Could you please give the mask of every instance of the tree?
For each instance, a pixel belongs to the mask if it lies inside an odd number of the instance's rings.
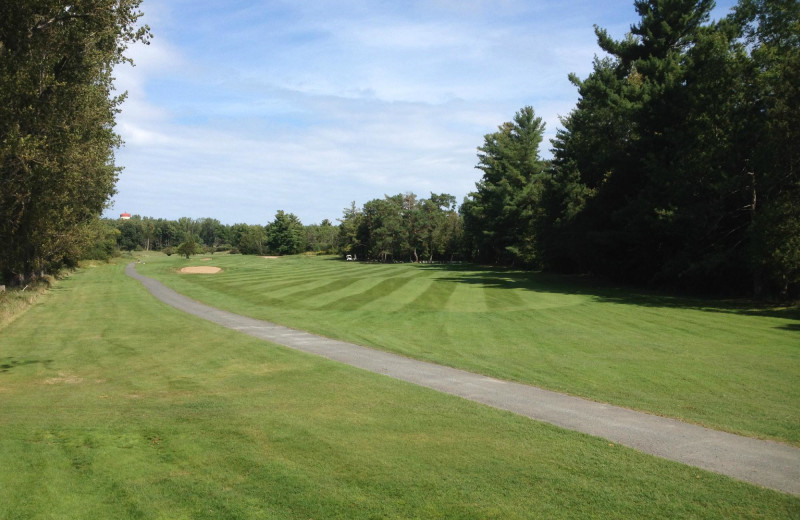
[[[750,86],[753,109],[748,120],[749,142],[752,146],[749,150],[747,168],[742,172],[747,176],[751,201],[749,208],[752,218],[748,233],[750,243],[749,258],[753,272],[754,290],[757,294],[771,292],[785,298],[789,295],[790,285],[800,286],[800,163],[800,41],[800,3],[789,0],[741,0],[728,19],[741,29],[741,36],[749,51],[750,65],[745,84]]]
[[[596,29],[599,45],[611,57],[595,61],[593,74],[582,81],[571,75],[581,98],[554,142],[554,160],[543,197],[544,207],[538,228],[540,249],[549,268],[586,270],[631,282],[717,286],[736,277],[743,253],[740,230],[747,226],[745,216],[736,210],[747,203],[740,197],[747,189],[740,174],[743,162],[740,127],[745,118],[741,96],[740,65],[731,30],[721,24],[706,25],[712,4],[709,0],[640,0],[634,3],[640,19],[625,39],[615,42],[603,29]]]
[[[190,236],[187,240],[179,245],[176,251],[178,254],[186,257],[186,259],[189,259],[191,255],[197,254],[202,251],[201,247],[195,242],[194,238]]]
[[[12,1],[0,3],[0,244],[0,278],[20,282],[36,273],[60,266],[68,259],[84,225],[97,218],[114,189],[118,171],[114,164],[113,151],[121,142],[113,131],[114,117],[124,96],[112,96],[113,66],[129,60],[124,55],[127,45],[136,41],[148,41],[148,27],[137,27],[139,0],[90,0],[68,4],[55,0],[35,1]]]
[[[140,219],[132,219],[126,220],[122,220],[118,226],[119,233],[118,238],[118,243],[121,250],[133,251],[140,247],[143,239],[142,224]]]
[[[283,210],[279,210],[276,214],[274,220],[266,227],[267,241],[267,246],[270,252],[280,255],[288,255],[297,254],[305,250],[305,235],[304,228],[298,217],[291,213],[286,214]]]
[[[538,260],[535,248],[535,224],[544,175],[545,163],[538,155],[545,124],[535,114],[533,108],[528,106],[517,112],[512,122],[507,122],[500,126],[497,132],[485,135],[483,146],[478,148],[479,164],[475,167],[483,171],[483,177],[476,185],[477,190],[469,195],[469,199],[461,210],[464,217],[465,234],[479,260],[492,263],[534,265]]]
[[[407,260],[417,262],[426,257],[431,262],[435,255],[450,255],[451,259],[460,252],[462,241],[462,230],[461,219],[456,209],[455,198],[447,194],[439,195],[432,193],[430,199],[421,199],[411,192],[367,201],[359,211],[354,203],[344,211],[344,217],[340,221],[338,242],[341,252],[384,262],[389,261]]]
[[[305,236],[306,248],[308,251],[321,252],[328,252],[333,251],[337,240],[338,231],[338,227],[333,226],[329,219],[324,219],[320,224],[305,226]]]
[[[242,254],[263,255],[265,251],[266,234],[263,227],[258,225],[249,226],[245,224],[241,224],[234,226],[240,229],[244,226],[236,246]]]
[[[604,30],[596,29],[599,46],[611,56],[595,62],[593,72],[584,81],[571,76],[581,95],[577,106],[564,121],[554,141],[554,160],[546,178],[536,240],[548,269],[590,271],[634,283],[667,285],[718,292],[745,292],[752,281],[753,288],[788,295],[792,285],[800,283],[800,257],[797,253],[797,231],[800,227],[800,146],[800,4],[783,0],[742,0],[729,18],[708,24],[710,0],[641,0],[634,3],[641,18],[624,40],[614,42]]]
[[[365,247],[360,241],[358,237],[358,233],[363,221],[363,213],[356,205],[354,200],[349,207],[344,209],[342,218],[338,219],[340,223],[337,239],[337,246],[342,254],[366,257]]]
[[[105,260],[107,261],[113,257],[120,255],[117,246],[117,237],[120,233],[114,224],[114,221],[107,219],[98,219],[87,225],[87,243],[84,248],[82,259]]]
[[[199,226],[198,233],[204,244],[208,246],[214,247],[224,243],[228,242],[228,236],[226,228],[221,224],[219,220],[211,218],[204,218],[199,220]]]
[[[410,261],[412,258],[415,263],[419,262],[419,252],[425,247],[424,240],[428,228],[432,227],[433,223],[425,218],[423,212],[424,200],[418,200],[416,194],[407,191],[402,197],[402,207],[401,216],[403,224],[404,237],[404,242],[410,254]]]
[[[454,196],[447,194],[431,194],[430,198],[421,200],[420,205],[422,215],[421,219],[422,239],[424,252],[428,257],[428,262],[433,261],[435,256],[442,256],[449,253],[451,257],[457,252],[461,229],[459,216],[456,210],[456,200]]]

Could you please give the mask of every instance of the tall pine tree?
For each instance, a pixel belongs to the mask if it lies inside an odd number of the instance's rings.
[[[482,179],[476,184],[476,191],[469,194],[462,207],[466,238],[476,258],[484,262],[512,265],[536,265],[539,261],[535,244],[535,224],[540,205],[545,162],[538,156],[544,130],[544,124],[529,105],[516,113],[512,122],[507,122],[500,126],[498,131],[484,136],[484,146],[479,147],[479,164],[475,167],[483,171]]]

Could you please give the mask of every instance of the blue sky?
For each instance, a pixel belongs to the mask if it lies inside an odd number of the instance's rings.
[[[117,120],[117,131],[127,144],[115,154],[117,165],[123,167],[112,206],[105,215],[114,217],[124,211],[152,217],[215,217],[225,223],[266,224],[278,210],[295,213],[306,225],[340,217],[353,200],[359,206],[371,199],[411,191],[424,198],[432,192],[454,194],[460,202],[480,178],[475,152],[485,136],[525,105],[531,105],[548,126],[541,154],[549,158],[549,139],[577,101],[576,89],[567,81],[567,73],[588,76],[594,55],[599,53],[592,27],[595,23],[620,39],[637,20],[632,0],[570,0],[286,1],[143,0],[142,9],[155,37],[149,46],[138,45],[128,49],[137,66],[121,66],[115,71],[117,89],[129,93]],[[735,2],[720,0],[712,17],[722,17]]]

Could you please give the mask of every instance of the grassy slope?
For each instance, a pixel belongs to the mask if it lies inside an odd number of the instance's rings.
[[[618,447],[597,439],[551,427],[472,403],[270,345],[177,312],[157,302],[136,282],[123,276],[121,265],[85,269],[62,282],[29,311],[0,332],[0,518],[504,518],[790,518],[800,512],[800,500]]]
[[[154,256],[138,269],[195,298],[226,309],[326,335],[498,377],[525,382],[581,396],[687,420],[719,429],[800,444],[800,341],[797,309],[749,308],[738,303],[683,299],[653,294],[636,294],[612,287],[531,273],[461,267],[360,264],[328,259],[301,257],[268,260],[255,257],[216,255],[212,261],[226,270],[214,276],[176,275],[175,267],[210,263],[197,257],[190,260]]]

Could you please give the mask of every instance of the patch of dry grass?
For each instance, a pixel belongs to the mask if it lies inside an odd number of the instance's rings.
[[[35,301],[51,287],[55,282],[55,278],[51,276],[47,275],[35,283],[21,287],[6,287],[5,291],[0,292],[0,331],[31,307]]]

